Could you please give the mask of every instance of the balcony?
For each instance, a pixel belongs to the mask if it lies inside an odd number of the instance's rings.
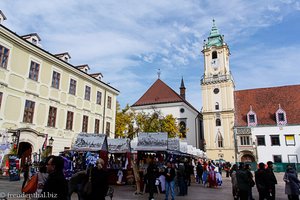
[[[201,79],[201,84],[206,84],[217,83],[224,82],[230,80],[234,81],[233,80],[233,76],[232,78],[231,72],[230,74],[222,75],[215,75],[207,77]]]

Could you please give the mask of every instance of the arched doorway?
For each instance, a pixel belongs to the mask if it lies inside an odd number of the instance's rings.
[[[18,156],[21,160],[21,164],[23,168],[24,163],[27,162],[31,162],[32,146],[30,143],[26,142],[21,142],[19,143],[18,152]]]
[[[254,156],[249,154],[246,154],[241,157],[241,162],[255,162]]]

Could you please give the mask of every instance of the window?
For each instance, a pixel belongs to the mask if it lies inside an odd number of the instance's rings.
[[[215,110],[219,110],[219,103],[217,101],[215,104]]]
[[[185,112],[185,109],[184,108],[180,108],[180,112],[183,113]]]
[[[88,128],[88,116],[84,115],[83,116],[82,128],[82,132],[87,132]]]
[[[279,135],[272,135],[270,136],[271,140],[271,145],[274,146],[280,146],[280,144]]]
[[[111,109],[111,108],[112,104],[111,106],[112,102],[112,99],[109,95],[108,97],[107,104],[107,108]]]
[[[257,146],[265,146],[265,136],[257,136]]]
[[[223,147],[223,138],[220,132],[219,131],[217,138],[218,143],[218,147],[221,148]]]
[[[23,118],[23,122],[27,123],[31,123],[33,122],[34,110],[35,106],[35,102],[28,100],[26,100],[25,105]]]
[[[9,49],[6,48],[0,45],[0,67],[5,68],[3,69],[7,69],[7,66],[9,54]]]
[[[0,107],[1,109],[2,100],[3,94],[4,93],[0,92]]]
[[[41,65],[33,61],[31,61],[29,75],[29,79],[31,79],[35,81],[38,81],[39,72],[40,66]]]
[[[94,132],[97,133],[99,133],[99,129],[100,121],[99,119],[95,119],[95,128]]]
[[[286,146],[295,146],[295,140],[294,135],[285,135]]]
[[[273,155],[273,159],[274,163],[281,163],[282,161],[282,156],[280,155]]]
[[[279,113],[278,116],[279,121],[285,121],[285,118],[284,113]]]
[[[288,162],[291,163],[298,163],[298,159],[297,155],[288,155]]]
[[[279,104],[279,108],[276,112],[276,119],[277,125],[286,125],[287,123],[286,112],[282,109],[280,105]]]
[[[98,91],[97,90],[97,95],[96,104],[102,105],[101,104],[102,93]]]
[[[256,114],[253,110],[251,105],[250,104],[250,109],[248,113],[247,114],[247,120],[248,126],[257,126],[257,118]]]
[[[219,93],[219,89],[217,88],[216,88],[213,90],[214,94],[218,94]]]
[[[212,59],[216,59],[217,57],[217,51],[213,51],[212,54]]]
[[[110,134],[110,122],[106,122],[106,134],[109,138]]]
[[[183,121],[182,120],[179,124],[179,130],[181,134],[181,138],[186,138],[186,123]]]
[[[250,145],[250,140],[249,136],[240,136],[240,145]]]
[[[221,121],[218,117],[218,119],[216,119],[216,126],[221,126]]]
[[[72,130],[73,126],[73,117],[74,113],[70,111],[67,112],[66,128],[68,130]]]
[[[55,71],[53,71],[52,82],[52,87],[58,89],[59,89],[60,79],[60,73],[59,73]]]
[[[50,106],[49,110],[48,121],[48,126],[51,127],[55,127],[56,120],[57,108]]]
[[[255,115],[254,114],[250,114],[249,117],[249,122],[251,123],[255,123]]]
[[[76,95],[76,82],[77,84],[76,80],[72,79],[70,79],[69,94]]]
[[[87,86],[85,88],[85,98],[83,99],[87,100],[90,100],[91,87]]]

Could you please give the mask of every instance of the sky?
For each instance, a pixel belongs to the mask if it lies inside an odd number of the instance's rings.
[[[201,87],[200,82],[204,72],[204,64],[202,50],[204,41],[209,35],[212,25],[212,20],[215,19],[216,25],[230,48],[230,68],[234,78],[236,90],[300,84],[300,36],[300,0],[213,0],[112,0],[86,0],[82,1],[68,0],[0,0],[0,8],[7,18],[3,25],[19,35],[25,35],[31,33],[37,33],[41,39],[42,48],[53,54],[68,52],[71,57],[70,63],[75,66],[87,63],[91,69],[90,73],[102,72],[104,82],[121,91],[117,99],[123,109],[128,104],[133,105],[158,78],[158,71],[162,72],[159,78],[178,93],[182,76],[186,87],[186,100],[200,111],[202,106]]]

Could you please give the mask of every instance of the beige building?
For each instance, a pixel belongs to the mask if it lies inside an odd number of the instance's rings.
[[[19,133],[18,153],[21,157],[24,152],[28,156],[35,152],[38,153],[47,138],[46,145],[51,137],[54,139],[52,154],[57,154],[65,149],[70,147],[76,136],[79,132],[96,133],[105,133],[113,139],[115,130],[116,98],[120,91],[101,81],[102,73],[89,74],[89,65],[72,66],[69,62],[70,56],[68,53],[56,54],[54,55],[41,48],[40,44],[41,40],[36,33],[23,36],[18,35],[1,24],[0,27],[0,131],[3,142],[3,137],[11,141],[12,133]],[[0,12],[0,23],[7,18]]]
[[[202,109],[204,129],[205,146],[207,157],[214,160],[218,160],[220,159],[233,162],[235,158],[234,134],[233,130],[234,124],[234,81],[230,71],[229,64],[230,51],[228,46],[224,41],[223,36],[219,34],[218,30],[213,21],[213,26],[207,41],[206,40],[202,52],[204,56],[204,74],[201,81],[203,109]]]

